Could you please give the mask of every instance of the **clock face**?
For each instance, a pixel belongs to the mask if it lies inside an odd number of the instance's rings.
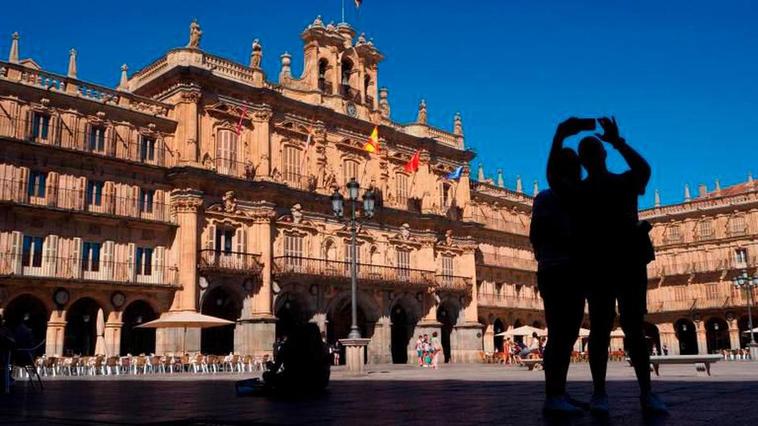
[[[122,307],[125,301],[125,296],[123,293],[119,292],[115,292],[112,296],[111,302],[117,308]]]
[[[69,292],[64,289],[58,289],[54,294],[54,300],[57,304],[61,305],[65,305],[68,302],[69,298]]]
[[[357,109],[355,104],[351,102],[348,102],[346,106],[346,110],[347,114],[351,117],[356,117],[357,115]]]

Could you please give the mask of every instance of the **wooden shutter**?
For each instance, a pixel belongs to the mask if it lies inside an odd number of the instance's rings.
[[[82,239],[78,237],[74,237],[72,241],[71,251],[71,258],[69,262],[68,262],[71,266],[70,277],[77,279],[81,278],[82,274]]]
[[[75,189],[73,197],[74,201],[74,204],[73,208],[77,210],[85,210],[85,196],[87,185],[87,179],[84,177],[75,178]]]
[[[165,259],[165,247],[161,246],[155,246],[153,253],[153,278],[154,282],[159,283],[167,283],[166,276],[164,271]]]
[[[18,231],[11,231],[11,245],[10,249],[11,257],[10,255],[11,265],[11,273],[16,274],[21,274],[22,268],[22,246],[23,234]]]
[[[29,202],[28,190],[29,180],[29,169],[25,167],[18,168],[19,184],[19,193],[17,193],[16,198],[18,202],[27,203]]]
[[[153,207],[153,211],[152,215],[155,220],[165,221],[168,217],[168,210],[165,203],[165,191],[157,189],[154,192]]]
[[[109,280],[114,279],[115,261],[115,245],[114,241],[105,241],[102,246],[101,259],[102,264],[101,269],[103,273],[104,278]]]
[[[26,120],[24,134],[24,139],[33,141],[33,127],[34,111],[29,109],[26,113]]]
[[[208,227],[208,236],[207,240],[206,249],[211,250],[215,250],[216,241],[215,243],[216,235],[216,228],[215,224],[210,224]]]
[[[46,187],[45,191],[46,195],[46,204],[49,206],[57,206],[58,193],[59,173],[52,171],[48,173],[46,180]]]
[[[106,181],[103,185],[102,202],[103,207],[103,211],[111,214],[115,214],[115,207],[114,203],[115,199],[114,194],[115,189],[114,182],[110,181]]]
[[[237,267],[241,268],[245,267],[246,248],[247,244],[246,237],[247,234],[244,225],[236,230],[235,235],[235,243],[236,259]]]
[[[60,129],[62,125],[62,120],[58,115],[50,114],[47,143],[51,145],[60,145],[60,140],[59,136],[60,134]]]
[[[50,277],[56,277],[57,253],[58,239],[58,235],[48,235],[45,239],[43,253],[43,275]]]
[[[130,197],[132,208],[133,209],[130,215],[134,217],[140,217],[141,213],[140,194],[141,190],[139,186],[131,186],[131,195]]]
[[[136,245],[133,243],[128,243],[127,248],[126,265],[128,273],[128,282],[136,282],[136,274],[137,270],[135,262],[136,262]]]

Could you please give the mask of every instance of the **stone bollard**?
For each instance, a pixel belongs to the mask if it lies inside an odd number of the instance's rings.
[[[365,374],[364,361],[364,355],[366,348],[370,341],[370,339],[361,338],[355,339],[345,338],[347,339],[339,339],[340,343],[345,347],[346,365],[349,373],[353,375],[361,375]]]

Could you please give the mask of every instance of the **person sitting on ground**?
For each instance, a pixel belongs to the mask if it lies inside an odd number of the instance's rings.
[[[323,391],[328,384],[330,376],[330,366],[328,350],[321,338],[318,327],[314,324],[310,323],[293,331],[280,346],[274,363],[270,363],[269,371],[264,372],[263,376],[264,388],[269,391],[282,392],[287,394],[298,393],[311,393]]]

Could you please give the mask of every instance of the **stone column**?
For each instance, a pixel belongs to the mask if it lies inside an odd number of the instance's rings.
[[[483,348],[484,352],[491,353],[495,352],[494,337],[494,328],[492,323],[489,320],[485,326],[484,324],[483,337]]]
[[[273,312],[272,289],[273,237],[273,220],[275,215],[273,204],[265,203],[258,207],[258,211],[254,212],[254,223],[251,234],[255,235],[255,245],[261,254],[261,276],[255,293],[246,300],[241,317],[235,329],[235,351],[256,356],[273,355],[273,345],[275,338],[275,329],[276,319]],[[254,247],[252,243],[247,247]]]
[[[178,270],[177,282],[183,288],[176,292],[169,311],[198,311],[198,282],[197,263],[201,232],[200,225],[201,208],[203,203],[203,194],[200,190],[188,189],[178,189],[171,192],[171,207],[178,226],[172,246]],[[184,329],[156,329],[156,352],[161,353],[161,351],[172,352],[180,351],[184,346],[188,352],[200,351],[200,331],[196,329],[188,329],[186,333],[186,346],[184,345],[185,335]]]
[[[729,329],[730,343],[730,348],[734,350],[736,349],[740,349],[740,333],[736,319],[730,319],[732,320],[727,320]]]
[[[368,363],[373,364],[378,364],[391,363],[392,359],[390,350],[391,340],[391,330],[390,319],[386,316],[381,316],[373,326],[373,330],[374,330],[367,348],[368,352]],[[371,328],[370,324],[368,328]]]
[[[657,324],[659,331],[660,338],[661,342],[661,352],[664,344],[669,348],[669,355],[679,355],[679,343],[674,331],[674,325],[671,323],[660,323],[662,324]]]
[[[201,92],[198,87],[192,90],[184,92],[181,96],[184,106],[180,111],[179,117],[185,119],[178,122],[185,123],[183,131],[184,131],[185,141],[183,147],[180,151],[182,155],[182,161],[196,163],[200,161],[199,154],[200,156],[199,123],[199,105],[201,98]]]
[[[45,354],[48,356],[62,356],[64,343],[66,321],[65,317],[66,313],[62,310],[54,310],[51,315],[47,325],[46,338],[46,347]]]
[[[271,136],[270,125],[270,121],[273,115],[271,106],[264,104],[259,106],[253,111],[251,115],[253,123],[253,140],[250,149],[250,158],[260,162],[254,165],[256,172],[256,178],[267,179],[271,177],[272,167]]]
[[[116,356],[120,355],[120,344],[122,328],[123,324],[121,320],[121,312],[114,311],[110,313],[105,326],[104,333],[106,349],[106,354],[109,356]]]
[[[692,322],[694,322],[696,327],[698,350],[698,354],[707,354],[707,341],[705,323],[701,320],[696,320]]]

